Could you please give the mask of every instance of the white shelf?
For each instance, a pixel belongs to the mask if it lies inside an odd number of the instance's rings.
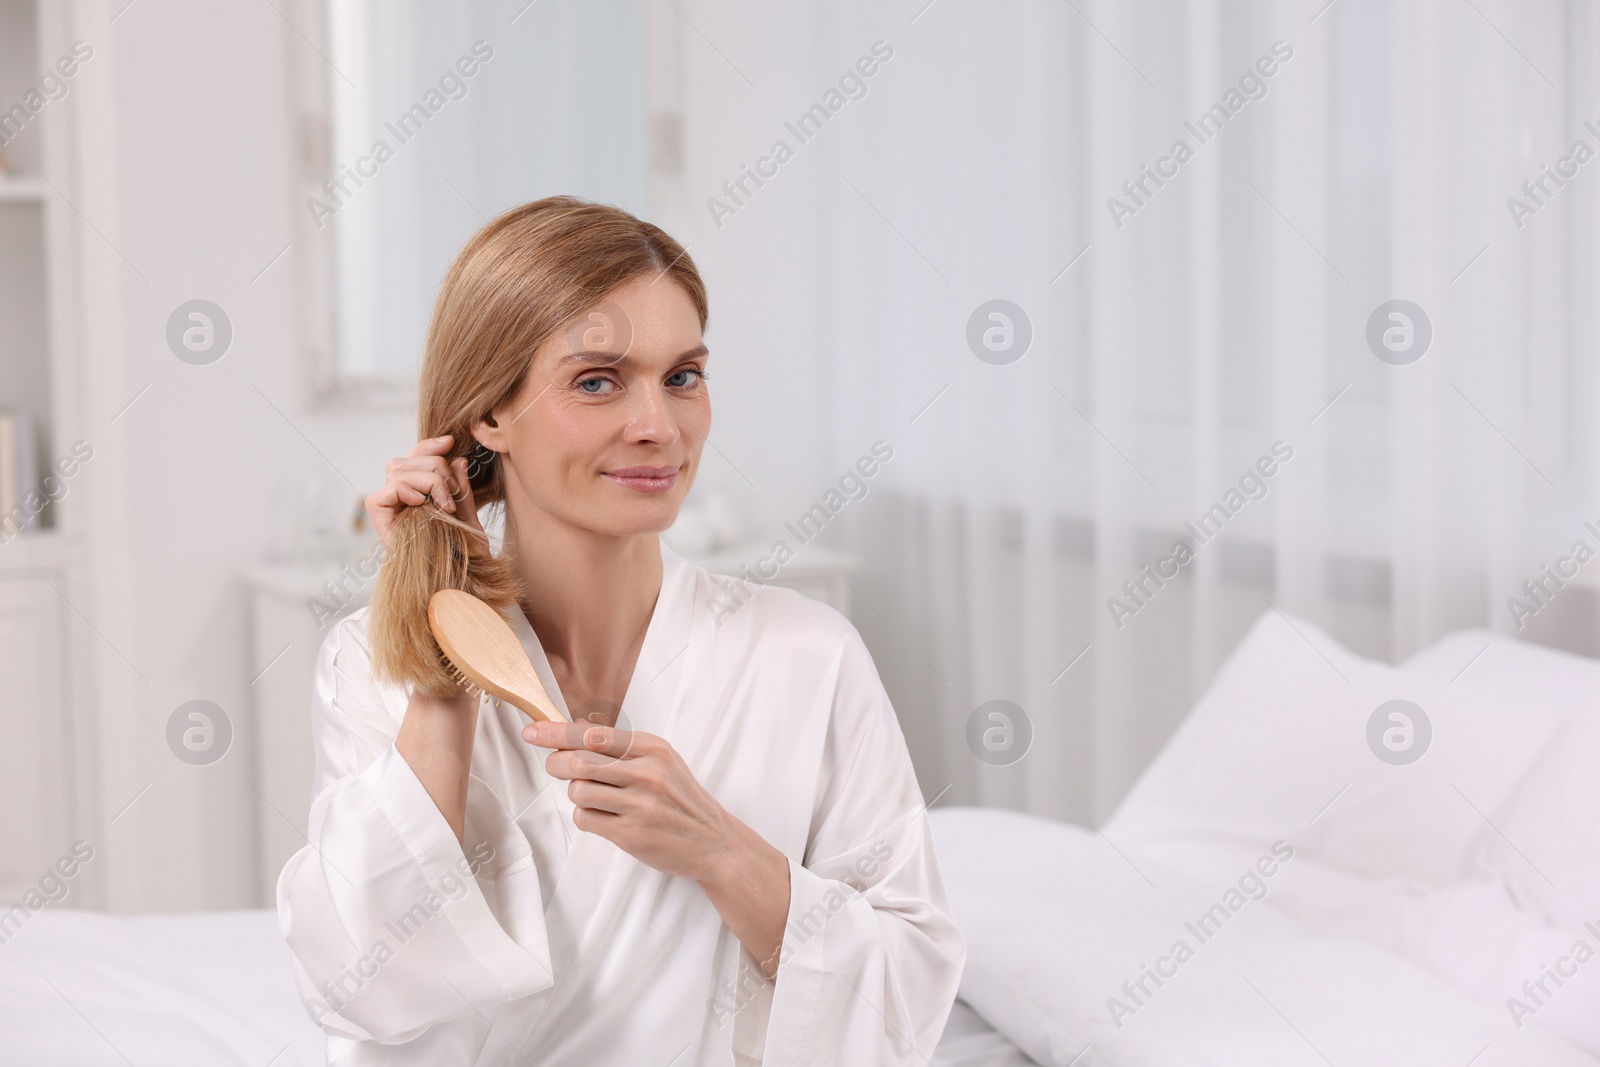
[[[42,203],[49,188],[48,184],[40,178],[26,177],[0,177],[0,203],[33,202]]]
[[[13,685],[0,700],[0,791],[6,802],[0,805],[0,899],[36,880],[75,838],[94,840],[105,831],[98,740],[104,732],[96,709],[104,698],[107,717],[118,714],[118,696],[94,671],[104,648],[73,603],[85,604],[89,540],[97,528],[85,520],[94,489],[75,482],[66,497],[50,505],[55,525],[19,534],[0,544],[0,661]],[[34,120],[3,149],[11,172],[0,176],[0,406],[26,411],[33,417],[38,474],[43,474],[69,441],[89,437],[85,416],[89,392],[83,364],[82,273],[76,252],[85,226],[75,212],[55,209],[56,189],[69,203],[80,200],[79,177],[86,174],[102,189],[115,184],[103,161],[79,163],[76,151],[92,142],[78,118],[90,99],[74,94],[75,102]],[[19,100],[88,27],[85,5],[44,0],[0,0],[0,107]],[[73,886],[72,907],[100,905],[102,872],[92,870]]]

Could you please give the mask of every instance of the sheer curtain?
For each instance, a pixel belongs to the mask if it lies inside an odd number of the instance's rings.
[[[877,439],[894,449],[865,499],[842,511],[839,529],[863,561],[855,613],[899,709],[927,793],[1097,822],[1110,812],[1260,612],[1278,610],[1311,620],[1364,654],[1399,660],[1451,629],[1479,625],[1595,652],[1594,575],[1585,569],[1520,628],[1506,604],[1599,520],[1595,428],[1595,214],[1600,162],[1566,163],[1579,139],[1600,150],[1596,15],[1587,5],[1312,3],[822,3],[794,12],[781,41],[723,3],[677,3],[684,124],[705,163],[661,213],[692,234],[696,256],[719,272],[724,333],[742,336],[739,305],[772,282],[732,271],[748,234],[786,233],[781,269],[805,280],[794,299],[816,310],[799,329],[820,387],[810,475],[819,486]],[[894,53],[765,186],[748,186],[734,217],[714,219],[718,184],[784,132],[879,40]],[[1032,736],[1025,755],[1011,763],[969,740],[974,713],[994,699],[1019,707]],[[1032,331],[1026,354],[983,352],[969,320],[993,299],[1020,306]],[[754,510],[797,511],[811,491],[799,476],[749,495]],[[1508,201],[1546,166],[1572,175],[1534,187],[1538,210],[1515,217]],[[735,429],[727,458],[760,467],[760,440]],[[731,64],[763,87],[747,95],[728,72]],[[1193,559],[1164,564],[1182,539]]]

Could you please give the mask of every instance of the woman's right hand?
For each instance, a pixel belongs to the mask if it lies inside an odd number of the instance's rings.
[[[467,459],[463,456],[447,462],[444,458],[454,442],[451,434],[418,442],[404,457],[391,460],[386,464],[386,484],[365,500],[365,508],[380,539],[387,547],[396,517],[406,507],[422,506],[431,499],[442,509],[481,530],[469,480]]]

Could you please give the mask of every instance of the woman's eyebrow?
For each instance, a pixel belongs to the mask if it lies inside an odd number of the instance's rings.
[[[559,361],[559,366],[573,363],[609,367],[630,368],[637,362],[628,355],[602,351],[588,350],[581,350],[564,355]],[[709,349],[702,344],[679,355],[673,361],[674,365],[697,358],[709,356]]]
[[[585,350],[567,353],[558,361],[559,365],[574,363],[611,367],[630,367],[634,361],[626,355],[601,351]]]

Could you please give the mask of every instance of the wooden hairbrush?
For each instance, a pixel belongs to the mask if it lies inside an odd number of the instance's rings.
[[[462,590],[444,589],[432,594],[427,615],[431,632],[444,653],[453,676],[468,691],[479,690],[519,708],[536,721],[570,722],[551,700],[523,648],[503,616],[484,601]]]

